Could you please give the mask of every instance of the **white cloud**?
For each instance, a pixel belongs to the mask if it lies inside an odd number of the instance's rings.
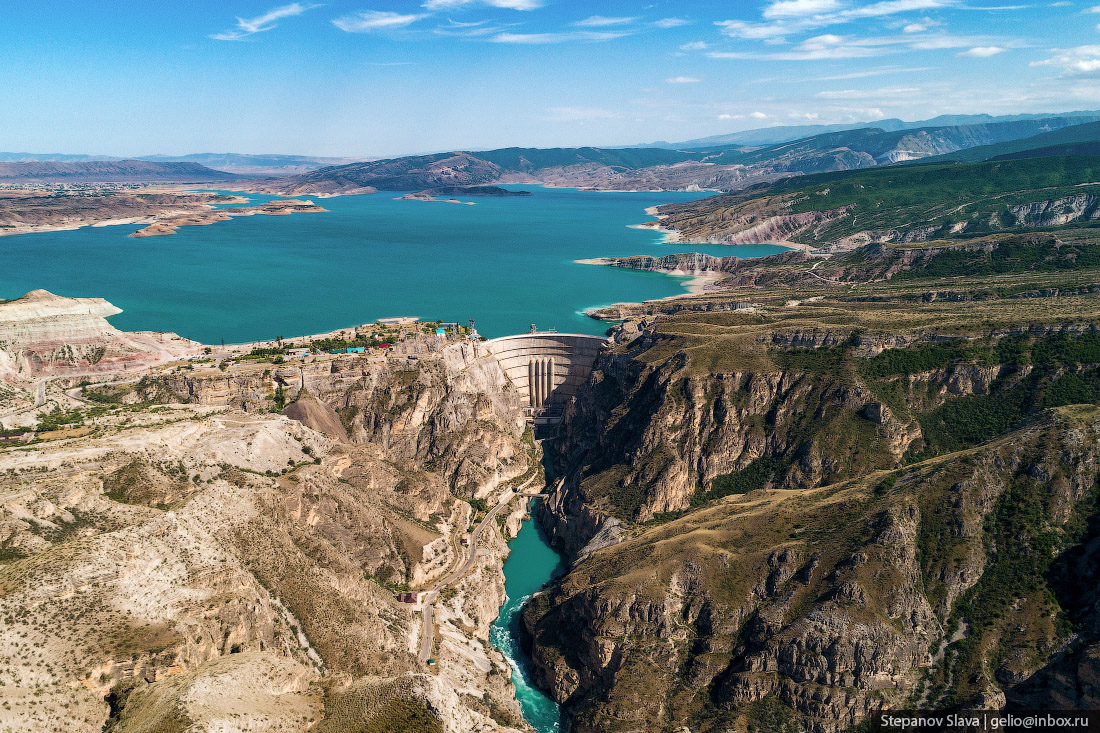
[[[928,30],[928,26],[923,23],[913,23],[905,25],[902,29],[904,33],[915,33],[924,32]]]
[[[289,17],[296,16],[319,6],[319,5],[296,2],[274,8],[259,16],[249,19],[238,17],[236,29],[210,35],[211,39],[232,41],[241,40],[253,34],[273,29],[277,25],[276,21]]]
[[[533,33],[529,34],[509,33],[501,33],[488,39],[492,42],[498,43],[528,45],[541,45],[561,43],[576,41],[603,41],[612,40],[626,36],[631,34],[625,31],[617,32],[605,31],[601,32],[591,31],[576,31],[564,33]]]
[[[707,43],[703,41],[697,41],[683,44],[678,48],[684,51],[700,51],[708,49],[709,47]]]
[[[613,111],[599,108],[579,107],[554,107],[549,110],[550,114],[549,118],[551,121],[566,122],[581,122],[589,120],[614,119],[619,118],[621,115]]]
[[[692,21],[683,18],[673,17],[667,17],[669,18],[664,18],[654,21],[653,25],[659,28],[663,28],[664,29],[678,27],[691,24]]]
[[[697,83],[703,81],[699,78],[686,76],[677,76],[666,79],[666,83],[673,84],[684,84]]]
[[[382,30],[393,30],[405,27],[429,16],[425,14],[402,14],[390,11],[361,11],[334,19],[331,21],[338,28],[347,32],[364,33]]]
[[[798,119],[803,120],[814,121],[819,119],[819,113],[804,113],[792,112],[788,113],[787,117],[791,119]]]
[[[948,0],[884,0],[873,4],[844,11],[842,15],[850,18],[871,17],[876,17],[918,10],[938,8],[954,5],[954,1]]]
[[[779,0],[764,10],[765,21],[724,20],[715,22],[723,34],[739,38],[760,40],[779,37],[848,22],[858,19],[887,16],[905,12],[955,6],[959,0],[884,0],[864,6],[836,10],[832,12],[813,12],[809,8],[830,6],[830,0]]]
[[[921,92],[921,88],[905,87],[893,87],[868,90],[833,90],[818,92],[815,96],[821,99],[855,100],[878,99],[908,99]]]
[[[956,54],[959,56],[982,58],[990,57],[1004,52],[1006,49],[996,46],[978,46]]]
[[[1067,75],[1090,75],[1100,72],[1100,45],[1086,45],[1072,48],[1059,50],[1054,56],[1040,61],[1032,62],[1030,66],[1060,66]]]
[[[777,0],[763,10],[763,17],[770,19],[780,18],[801,17],[812,15],[818,15],[837,10],[842,6],[839,0]]]
[[[438,26],[432,30],[434,34],[442,36],[473,38],[481,38],[505,32],[507,28],[519,25],[514,23],[502,24],[492,24],[487,20],[472,22],[457,22],[448,18],[447,24]]]
[[[629,24],[639,19],[636,17],[609,17],[594,15],[588,18],[572,23],[573,26],[580,27],[602,27]]]
[[[829,24],[820,22],[814,18],[795,21],[780,20],[771,22],[762,22],[733,20],[715,21],[722,34],[738,38],[760,40],[770,38],[780,37]]]
[[[744,119],[745,115],[724,113],[717,116],[719,120],[741,119]]]
[[[825,81],[846,80],[858,78],[864,78],[899,73],[903,73],[922,72],[932,70],[933,67],[912,67],[908,68],[890,67],[884,67],[877,69],[873,69],[847,73],[813,78],[807,81]]]
[[[768,115],[762,112],[758,111],[753,111],[749,116],[755,119],[767,119]]]
[[[1100,13],[1100,5],[1096,6],[1093,6],[1081,12],[1096,14],[1094,13]]]
[[[429,10],[441,10],[456,9],[479,4],[497,8],[519,10],[523,11],[537,9],[543,6],[542,0],[426,0],[421,6]]]
[[[734,52],[708,52],[707,57],[719,59],[760,59],[790,61],[811,61],[867,58],[885,55],[906,50],[937,50],[974,47],[989,39],[972,36],[955,36],[944,33],[932,34],[905,34],[892,36],[870,37],[843,36],[834,34],[824,34],[808,38],[787,51],[769,52],[738,51]]]

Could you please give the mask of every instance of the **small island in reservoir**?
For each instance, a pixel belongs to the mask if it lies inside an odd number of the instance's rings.
[[[398,200],[444,201],[454,203],[473,203],[459,201],[453,196],[484,196],[493,197],[532,196],[531,192],[522,190],[515,191],[495,186],[438,186],[400,196]],[[440,199],[444,196],[451,197],[446,199]]]
[[[236,207],[181,214],[160,219],[128,236],[135,237],[164,236],[173,234],[182,226],[206,225],[240,216],[250,216],[259,214],[280,216],[295,213],[310,213],[328,211],[309,200],[285,199],[272,201],[256,206]]]

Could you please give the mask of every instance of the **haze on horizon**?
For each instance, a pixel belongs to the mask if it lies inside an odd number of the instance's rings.
[[[1003,0],[768,0],[761,2],[578,2],[574,0],[335,0],[323,3],[237,0],[163,4],[121,0],[92,3],[63,0],[52,3],[7,3],[2,16],[5,42],[0,51],[0,79],[10,102],[0,107],[0,150],[115,155],[183,154],[198,152],[285,153],[337,156],[388,156],[436,150],[528,146],[621,145],[658,140],[681,140],[771,125],[851,122],[890,117],[912,120],[957,113],[1059,112],[1100,107],[1100,7],[1065,0],[1007,5]]]

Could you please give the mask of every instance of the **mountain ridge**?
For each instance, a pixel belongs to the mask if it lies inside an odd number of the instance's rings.
[[[237,179],[238,175],[212,169],[197,163],[183,162],[155,162],[139,160],[123,160],[119,161],[27,162],[0,162],[0,181],[23,182],[165,182],[193,182]]]

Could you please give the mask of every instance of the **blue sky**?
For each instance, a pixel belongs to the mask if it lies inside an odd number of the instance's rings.
[[[0,89],[0,150],[131,155],[201,152],[274,152],[324,155],[379,156],[449,149],[507,146],[606,145],[691,138],[769,125],[845,122],[890,117],[922,119],[945,113],[1011,113],[1100,109],[1100,7],[1081,2],[1019,2],[1012,0],[779,0],[756,2],[572,2],[564,0],[343,0],[283,3],[258,0],[0,2]]]

